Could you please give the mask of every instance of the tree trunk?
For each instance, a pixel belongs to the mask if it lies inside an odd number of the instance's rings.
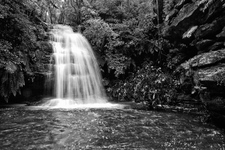
[[[163,21],[163,7],[164,1],[162,0],[156,0],[157,14],[158,18],[158,22],[160,25]]]

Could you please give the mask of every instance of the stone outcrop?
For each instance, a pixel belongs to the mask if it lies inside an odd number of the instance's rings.
[[[193,1],[195,2],[188,0],[190,1],[185,1],[185,5],[181,5],[179,2],[175,7],[175,9],[171,11],[171,13],[165,18],[167,18],[165,23],[166,25],[166,29],[165,27],[163,31],[164,37],[168,38],[172,36],[172,37],[181,38],[186,31],[193,26],[200,25],[204,25],[209,22],[210,26],[219,26],[223,19],[223,16],[221,19],[215,20],[213,18],[220,14],[224,11],[224,1],[222,0],[205,0]],[[221,25],[221,27],[223,23],[224,25],[225,23],[224,21]],[[183,1],[185,0],[181,0],[181,2]],[[214,21],[212,24],[212,20]]]
[[[207,107],[211,113],[213,118],[217,116],[215,120],[219,118],[225,119],[225,0],[181,0],[174,8],[166,17],[163,30],[163,36],[172,42],[176,43],[178,42],[187,45],[188,56],[182,49],[178,50],[177,55],[182,55],[182,53],[185,53],[187,57],[178,65],[177,71],[181,68],[183,69],[186,76],[190,76],[190,72],[192,73],[191,76],[193,80],[193,89],[197,90],[201,93],[207,93],[207,98],[198,98],[204,101],[207,105]],[[192,94],[190,90],[190,95]]]
[[[201,68],[204,67],[211,65],[215,65],[220,62],[225,60],[225,48],[223,49],[200,54],[195,56],[184,63],[180,65],[186,70],[187,70],[191,68],[193,69],[197,69],[201,67]]]

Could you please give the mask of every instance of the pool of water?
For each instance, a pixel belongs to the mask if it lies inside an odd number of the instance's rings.
[[[222,131],[210,125],[202,124],[197,117],[182,114],[168,113],[149,111],[144,111],[129,109],[79,109],[73,110],[57,109],[45,110],[31,109],[27,108],[20,108],[0,109],[0,149],[3,150],[19,149],[24,150],[26,149],[31,150],[42,150],[73,149],[143,149],[164,149],[168,148],[189,149],[213,149],[213,150],[225,148],[225,136]]]

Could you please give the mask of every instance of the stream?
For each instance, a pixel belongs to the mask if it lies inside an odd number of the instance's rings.
[[[24,150],[37,150],[77,149],[121,149],[125,150],[134,149],[148,150],[149,149],[170,149],[174,148],[179,149],[213,149],[213,150],[225,148],[225,136],[222,131],[211,125],[200,122],[197,116],[175,113],[148,111],[129,109],[51,109],[47,110],[39,109],[30,109],[28,106],[23,108],[14,108],[0,109],[0,149],[3,150],[19,149]]]

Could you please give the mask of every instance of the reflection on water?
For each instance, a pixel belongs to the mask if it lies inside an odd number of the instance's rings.
[[[220,149],[225,147],[225,135],[220,131],[208,125],[201,124],[196,117],[178,114],[140,111],[127,109],[128,110],[116,109],[91,109],[69,110],[45,110],[11,109],[0,109],[0,144],[1,150],[10,149],[91,149],[152,149],[178,148],[183,149]]]

